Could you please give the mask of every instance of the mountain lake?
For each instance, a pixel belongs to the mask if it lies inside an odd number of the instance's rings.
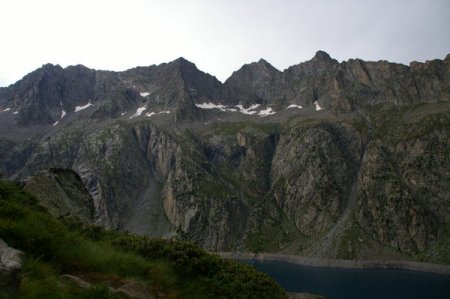
[[[269,275],[277,281],[286,291],[296,293],[310,293],[322,295],[329,299],[350,298],[362,298],[366,299],[377,298],[406,298],[410,299],[421,298],[446,299],[450,298],[450,275],[397,269],[359,269],[337,268],[329,268],[306,266],[280,261],[240,260],[238,261],[252,265],[257,269]]]

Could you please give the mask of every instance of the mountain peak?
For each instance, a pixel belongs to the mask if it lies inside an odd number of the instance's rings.
[[[268,62],[264,59],[262,58],[257,61],[258,62],[253,62],[248,64],[244,64],[240,69],[234,72],[232,76],[235,75],[242,73],[252,74],[256,75],[257,74],[264,74],[268,75],[272,73],[275,73],[280,72]]]
[[[171,64],[176,64],[181,66],[194,65],[195,67],[195,64],[188,60],[183,57],[180,57],[176,59],[171,62]]]
[[[92,71],[93,70],[81,64],[76,64],[78,65],[70,65],[65,68],[65,70],[88,70]]]
[[[51,73],[57,71],[62,71],[63,69],[60,65],[56,64],[57,65],[48,63],[44,64],[39,68],[33,72],[29,74],[38,73]]]
[[[268,70],[278,72],[280,71],[277,69],[267,61],[265,59],[261,58],[256,64],[261,67],[261,66]]]
[[[182,72],[182,73],[187,72],[191,73],[199,71],[195,64],[191,62],[183,57],[180,57],[168,63],[169,69],[174,70],[176,70]]]
[[[181,56],[177,58],[172,62],[190,62],[188,60]]]
[[[321,61],[331,61],[333,60],[327,52],[320,50],[319,51],[318,50],[312,60]]]
[[[55,65],[51,63],[48,63],[44,64],[40,67],[44,69],[51,68],[59,68],[61,67],[57,64]]]

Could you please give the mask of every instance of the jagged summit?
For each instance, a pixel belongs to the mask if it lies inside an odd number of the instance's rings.
[[[188,68],[192,68],[197,69],[196,65],[192,62],[188,60],[183,57],[180,57],[168,63],[168,65],[172,65],[181,68],[179,69]]]
[[[38,67],[38,71],[40,69],[46,69],[59,68],[63,68],[58,64],[47,63],[43,64],[39,69]]]
[[[333,60],[327,52],[320,50],[318,51],[317,51],[315,55],[312,59],[314,60],[323,61],[331,61]]]
[[[266,60],[262,58],[260,58],[257,63],[258,65],[263,66],[268,69],[271,69],[279,71],[278,69],[277,69],[271,64]]]
[[[69,66],[63,69],[60,65],[47,64],[29,74],[13,85],[0,89],[0,110],[14,111],[13,121],[22,126],[37,124],[52,125],[61,121],[61,115],[70,116],[76,109],[91,104],[83,114],[87,119],[97,121],[135,116],[143,117],[147,114],[152,115],[165,111],[177,116],[176,120],[194,120],[203,115],[196,105],[207,103],[226,106],[239,105],[246,107],[259,104],[263,108],[272,107],[275,111],[294,105],[309,107],[320,107],[326,110],[346,111],[386,102],[403,105],[424,102],[448,101],[450,97],[449,69],[446,65],[450,58],[423,63],[411,63],[412,68],[383,61],[375,62],[366,62],[362,60],[351,60],[340,63],[323,51],[318,51],[311,60],[297,64],[283,71],[279,71],[264,59],[243,66],[222,83],[212,76],[198,69],[195,64],[182,57],[167,63],[145,67],[139,67],[122,72],[94,70],[81,65]],[[430,78],[436,82],[431,85],[427,83]]]
[[[272,71],[276,71],[280,72],[276,68],[272,66],[269,62],[262,58],[260,58],[257,62],[253,62],[248,64],[244,64],[240,69],[234,72],[233,73],[231,77],[227,79],[227,80],[231,78],[234,75],[240,73],[238,72],[247,71],[253,71],[255,72],[263,70]]]

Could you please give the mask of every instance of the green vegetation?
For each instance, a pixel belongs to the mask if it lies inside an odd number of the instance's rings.
[[[374,137],[389,141],[391,143],[396,143],[401,141],[417,139],[434,131],[441,130],[449,127],[450,123],[450,117],[447,112],[441,113],[435,113],[431,115],[426,114],[422,115],[419,113],[421,109],[427,108],[427,104],[422,103],[418,104],[398,107],[386,104],[379,104],[367,110],[371,124],[374,128]],[[359,130],[362,125],[360,120],[355,120],[354,125]]]
[[[210,182],[206,181],[200,181],[200,185],[196,188],[195,193],[195,194],[204,198],[222,198],[223,196],[227,194],[227,189],[221,184],[215,181]]]
[[[366,236],[366,234],[362,228],[358,225],[356,221],[352,221],[350,227],[344,231],[340,240],[339,244],[337,244],[337,258],[342,259],[357,259],[357,256],[362,246],[362,242]]]
[[[23,277],[18,294],[19,298],[117,298],[112,289],[133,282],[139,283],[157,297],[170,298],[286,298],[286,294],[272,279],[249,266],[226,260],[208,253],[191,243],[162,240],[111,231],[98,227],[86,225],[76,219],[54,219],[41,207],[33,196],[25,192],[12,183],[0,181],[0,237],[13,247],[24,251],[27,257],[23,269]],[[92,287],[84,289],[72,285],[61,278],[62,274],[75,275],[90,283]]]
[[[248,130],[254,130],[259,131],[265,133],[273,133],[279,131],[279,125],[272,123],[259,123],[242,121],[240,122],[222,122],[214,123],[212,127],[213,131],[217,134],[224,135],[235,135],[241,131]]]
[[[246,243],[247,248],[252,252],[258,253],[259,252],[277,252],[289,245],[295,240],[303,239],[305,237],[296,229],[294,221],[290,220],[284,217],[281,222],[275,222],[271,224],[267,224],[263,226],[259,230],[249,234]]]
[[[437,242],[426,251],[422,253],[418,256],[418,259],[426,261],[432,258],[437,263],[442,264],[446,264],[446,265],[450,264],[450,223],[441,223],[440,226],[438,238]]]
[[[308,118],[306,119],[302,117],[294,117],[289,120],[288,125],[289,128],[298,128],[296,127],[303,128],[312,127],[317,125],[321,123],[322,122],[320,119],[316,119]]]

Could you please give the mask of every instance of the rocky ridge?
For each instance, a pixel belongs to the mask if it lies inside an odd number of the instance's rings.
[[[135,116],[144,116],[143,111],[156,113],[164,111],[173,111],[176,120],[202,118],[202,110],[197,108],[198,104],[210,102],[227,106],[238,105],[245,107],[258,104],[263,108],[272,107],[277,110],[293,105],[310,106],[316,102],[320,107],[340,111],[351,111],[363,107],[383,103],[406,105],[427,102],[449,101],[450,97],[449,73],[450,57],[440,60],[428,61],[424,63],[413,62],[408,66],[383,61],[375,62],[367,62],[357,59],[353,59],[339,63],[323,51],[318,51],[311,60],[291,67],[281,72],[262,59],[257,62],[245,65],[237,71],[223,84],[214,77],[197,69],[194,64],[182,58],[167,63],[145,67],[139,67],[122,72],[100,71],[89,69],[81,65],[71,66],[64,69],[57,65],[47,64],[29,74],[16,83],[8,87],[0,88],[0,111],[4,112],[15,113],[14,122],[22,126],[45,124],[55,124],[70,114],[89,108],[88,118],[98,120],[133,116],[132,111],[136,111]],[[146,107],[139,114],[137,109]]]

